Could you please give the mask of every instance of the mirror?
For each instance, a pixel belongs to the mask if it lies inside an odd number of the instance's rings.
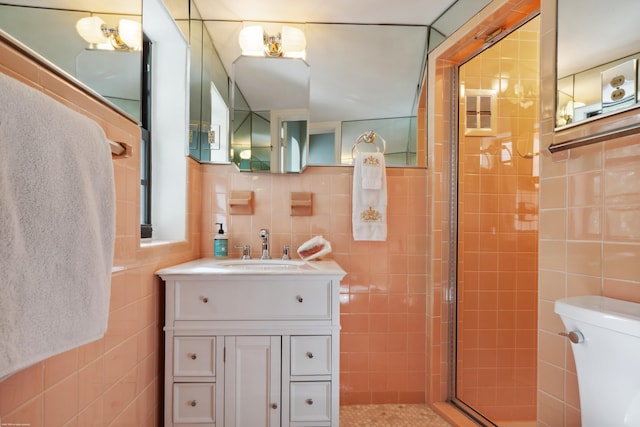
[[[492,0],[456,0],[444,13],[434,11],[433,22],[430,27],[423,25],[375,25],[363,19],[356,23],[308,23],[304,25],[307,42],[306,60],[310,67],[310,102],[308,159],[307,165],[335,166],[352,164],[350,151],[356,137],[364,131],[374,129],[387,140],[387,166],[426,166],[426,158],[417,162],[416,151],[426,152],[426,140],[417,140],[415,129],[417,108],[423,78],[426,72],[426,54],[488,4]],[[244,22],[240,18],[249,6],[239,1],[213,0],[191,0],[190,5],[191,19],[197,19],[199,24],[204,23],[206,33],[213,43],[213,48],[202,55],[213,55],[223,63],[228,76],[232,74],[232,64],[239,56],[238,36]],[[270,118],[255,114],[252,118],[259,127],[267,124]],[[275,14],[278,8],[250,9],[257,14],[268,9]],[[403,70],[397,74],[384,74],[384,70]],[[202,62],[201,58],[192,58],[192,64]],[[171,3],[190,0],[166,0]],[[223,97],[225,92],[215,83]],[[313,16],[308,16],[306,21],[314,21]],[[302,22],[291,18],[286,22]],[[200,93],[192,92],[192,99]],[[194,75],[192,70],[192,90]],[[321,22],[326,19],[314,19]]]
[[[190,98],[189,119],[189,140],[188,155],[201,163],[229,163],[229,150],[230,80],[213,45],[211,38],[197,9],[190,0],[164,0],[165,5],[190,44],[190,65],[189,88]]]
[[[557,31],[557,75],[556,126],[557,130],[573,125],[607,116],[638,107],[640,99],[637,87],[638,75],[638,62],[640,58],[640,33],[637,29],[637,18],[640,14],[640,3],[636,0],[617,0],[614,4],[597,0],[558,0]]]
[[[299,26],[304,32],[306,39],[306,62],[309,68],[308,107],[308,120],[309,136],[307,145],[300,141],[306,151],[300,153],[303,165],[352,165],[351,150],[357,136],[375,126],[374,130],[386,139],[388,148],[387,153],[387,166],[415,166],[417,137],[415,126],[418,99],[424,70],[427,28],[422,26],[307,23]],[[238,36],[245,23],[236,21],[211,21],[204,21],[225,68],[229,68],[240,55]],[[285,24],[273,22],[257,22],[263,26],[268,35],[276,32]],[[273,140],[274,152],[282,152],[279,140]],[[252,81],[262,81],[262,75],[258,73],[251,77]],[[245,98],[258,96],[242,88]],[[264,92],[267,85],[258,85],[255,89],[258,93]],[[283,95],[274,95],[269,99],[279,99]],[[269,170],[274,171],[278,168],[272,163]]]
[[[232,162],[242,171],[282,173],[301,173],[307,164],[309,133],[308,126],[310,67],[304,60],[280,57],[259,57],[241,56],[233,62],[232,77],[232,103],[233,107],[231,152]]]
[[[81,37],[76,28],[77,22],[83,18],[97,16],[103,20],[107,27],[118,30],[124,35],[126,24],[141,25],[142,2],[125,0],[113,1],[102,0],[75,2],[64,0],[49,0],[45,1],[29,0],[9,0],[0,5],[0,29],[29,48],[68,75],[77,80],[85,87],[102,96],[115,107],[137,120],[140,120],[140,109],[141,53],[138,49],[128,50],[119,45],[119,49],[114,49],[112,43],[108,42],[107,46],[91,44]],[[134,36],[141,46],[141,32]]]
[[[416,144],[426,145],[426,141],[418,143],[415,128],[418,98],[424,71],[427,28],[423,26],[330,24],[303,24],[307,42],[307,62],[309,69],[308,141],[298,141],[305,151],[301,151],[299,164],[301,171],[307,165],[351,165],[350,151],[356,136],[374,126],[383,126],[377,130],[389,143],[387,166],[416,166]],[[240,21],[212,20],[203,12],[202,19],[213,44],[213,52],[221,61],[228,76],[232,78],[234,63],[241,55],[237,37],[244,24]],[[314,51],[326,51],[329,46],[332,55],[338,58],[352,57],[350,66],[312,61]],[[264,112],[253,110],[256,114],[247,115],[247,122],[262,127],[273,122]],[[395,78],[380,78],[380,70],[403,69],[401,80],[410,83],[402,84]],[[273,161],[258,168],[259,162],[264,161],[264,154],[252,168],[240,168],[244,170],[258,169],[279,170]],[[229,159],[236,164],[240,163],[238,150],[234,148]],[[195,0],[191,12],[193,16],[204,3]],[[377,49],[378,54],[370,55],[371,49]],[[238,118],[232,111],[231,118],[236,122]],[[253,77],[253,81],[262,79],[259,75]],[[257,88],[259,92],[264,90],[264,85]],[[276,140],[274,148],[281,148]],[[245,89],[244,96],[251,97]],[[340,74],[340,79],[336,80],[336,73]],[[264,27],[277,24],[271,22]],[[361,64],[366,64],[366,72]],[[342,151],[350,154],[343,156]],[[273,151],[282,153],[281,149]]]

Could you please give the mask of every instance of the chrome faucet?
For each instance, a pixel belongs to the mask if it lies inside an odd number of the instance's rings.
[[[259,236],[262,240],[262,252],[261,259],[271,259],[270,255],[269,254],[269,234],[267,229],[261,229],[259,233]]]
[[[238,248],[243,250],[241,260],[249,260],[251,259],[250,250],[250,245],[236,245],[235,248]]]

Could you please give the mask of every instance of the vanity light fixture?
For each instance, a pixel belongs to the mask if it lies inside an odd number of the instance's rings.
[[[248,56],[265,56],[272,57],[305,58],[306,39],[303,31],[298,28],[287,26],[283,26],[280,32],[275,35],[270,35],[265,32],[262,26],[258,25],[245,26],[240,32],[239,37],[239,43],[242,50],[242,54]]]
[[[77,21],[76,25],[76,29],[80,36],[90,44],[90,48],[109,50],[137,51],[141,50],[142,40],[142,31],[140,23],[126,19],[120,19],[118,27],[110,27],[98,16],[84,17]]]

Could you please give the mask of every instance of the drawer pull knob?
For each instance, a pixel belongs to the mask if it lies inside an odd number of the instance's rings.
[[[306,355],[309,359],[313,359],[314,357],[313,353],[311,352],[307,352]]]
[[[297,294],[296,298],[299,303],[302,303],[303,301],[303,300],[302,296],[298,295]]]
[[[189,356],[192,360],[196,360],[197,359],[197,355],[198,354],[194,353]]]
[[[309,405],[313,405],[313,399],[309,398],[304,401]]]
[[[275,410],[276,409],[278,409],[278,404],[276,403],[272,403],[271,406],[271,408]]]
[[[203,303],[208,303],[208,299],[209,301],[208,297],[202,297],[201,299]]]
[[[197,406],[197,401],[195,400],[191,400],[189,403],[189,405],[193,407]]]

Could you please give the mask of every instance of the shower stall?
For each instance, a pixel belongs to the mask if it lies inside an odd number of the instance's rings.
[[[511,426],[535,425],[536,415],[537,335],[537,292],[539,156],[539,17],[534,17],[457,66],[456,87],[458,92],[456,145],[452,149],[452,160],[456,162],[451,175],[450,207],[456,214],[457,222],[450,227],[452,240],[458,243],[450,247],[451,273],[449,290],[456,307],[450,310],[450,372],[451,402],[486,425]]]

